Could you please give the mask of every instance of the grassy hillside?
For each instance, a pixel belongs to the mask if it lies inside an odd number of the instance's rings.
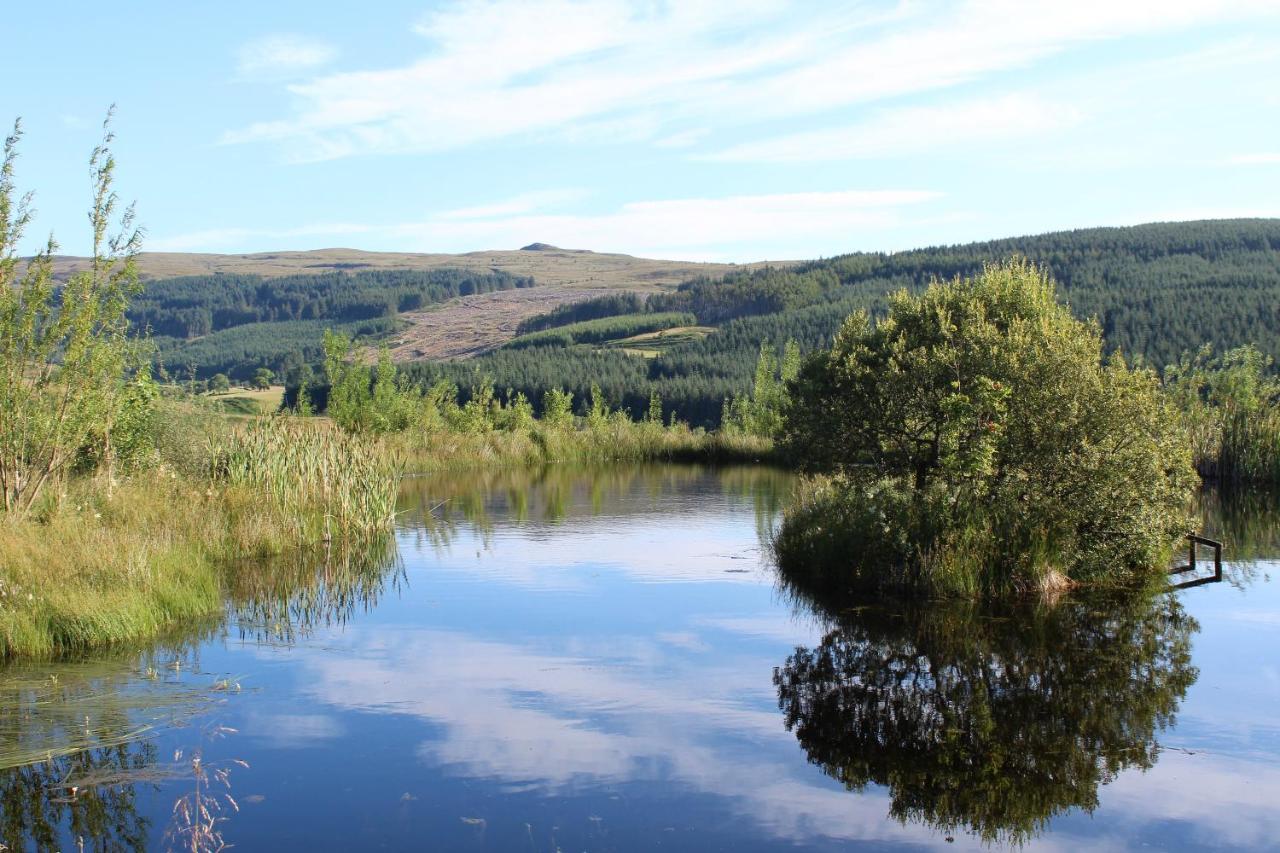
[[[523,250],[447,255],[360,252],[351,250],[230,255],[144,253],[138,261],[146,288],[131,304],[130,319],[136,330],[148,329],[159,345],[161,359],[172,371],[186,374],[193,365],[201,378],[221,372],[244,379],[261,365],[280,371],[286,359],[316,361],[319,357],[319,331],[329,325],[391,344],[397,360],[464,357],[491,350],[524,331],[520,325],[533,317],[601,295],[639,300],[695,277],[713,280],[745,266],[655,260],[534,245]],[[84,267],[85,259],[62,257],[56,260],[57,275],[63,278]]]
[[[646,360],[616,342],[541,347],[516,353],[500,351],[460,364],[437,363],[414,366],[426,381],[445,376],[467,387],[477,375],[491,375],[498,389],[512,388],[537,401],[548,387],[563,387],[582,399],[595,381],[610,399],[637,412],[645,410],[651,391],[661,395],[667,408],[696,423],[715,424],[725,397],[749,386],[760,342],[794,339],[806,350],[826,345],[844,317],[854,310],[883,311],[889,291],[922,289],[932,278],[974,274],[987,262],[1020,253],[1048,267],[1060,285],[1060,295],[1079,317],[1097,317],[1109,346],[1160,367],[1208,341],[1223,349],[1251,342],[1273,357],[1280,357],[1280,220],[1223,220],[1084,230],[895,253],[857,253],[798,265],[734,272],[720,280],[697,278],[648,299],[646,310],[689,312],[715,332],[671,347]]]

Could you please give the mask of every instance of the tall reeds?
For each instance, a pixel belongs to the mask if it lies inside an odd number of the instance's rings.
[[[276,509],[291,513],[297,525],[298,537],[305,541],[364,538],[389,531],[394,525],[395,503],[402,467],[395,451],[328,427],[324,423],[287,417],[273,417],[237,427],[213,440],[209,455],[213,481],[247,489],[271,502]]]

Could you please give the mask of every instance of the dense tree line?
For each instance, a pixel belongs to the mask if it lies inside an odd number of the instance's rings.
[[[454,377],[477,371],[490,373],[499,387],[515,386],[537,400],[546,387],[587,387],[594,377],[612,398],[638,402],[654,391],[693,423],[716,424],[724,398],[749,389],[761,342],[794,341],[806,352],[828,346],[844,318],[861,308],[878,317],[888,306],[887,294],[898,290],[921,291],[931,280],[978,274],[985,264],[1019,254],[1042,265],[1059,284],[1058,294],[1079,318],[1097,317],[1107,347],[1161,368],[1209,341],[1224,350],[1253,342],[1263,354],[1280,358],[1280,220],[1223,220],[1083,230],[897,253],[861,253],[810,262],[788,269],[772,268],[734,273],[721,282],[705,279],[690,280],[673,293],[649,297],[649,311],[690,310],[700,323],[717,326],[717,331],[701,340],[677,345],[646,363],[585,348],[538,348],[513,359],[497,353],[468,362],[465,367],[443,366],[422,370]]]
[[[600,343],[628,338],[637,335],[696,324],[696,317],[690,312],[661,312],[655,313],[625,314],[580,322],[519,336],[505,344],[506,349],[525,349],[533,347],[566,346],[583,343]]]
[[[646,299],[640,294],[627,292],[607,295],[559,306],[551,311],[523,320],[517,327],[518,334],[523,335],[584,321],[620,315],[641,313],[645,309]]]
[[[351,323],[336,323],[330,320],[310,320],[252,323],[221,330],[194,340],[165,337],[154,337],[157,361],[170,376],[185,379],[194,372],[195,378],[206,379],[220,372],[236,380],[249,380],[262,366],[282,376],[290,366],[290,360],[316,365],[323,361],[322,335],[326,329],[333,329],[357,338],[381,338],[399,328],[402,321],[392,316]]]
[[[502,272],[480,272],[458,269],[389,270],[294,275],[270,278],[254,275],[213,275],[180,277],[149,282],[129,306],[129,321],[134,328],[149,329],[156,336],[189,339],[241,325],[305,320],[356,321],[391,316],[455,297],[532,286],[533,279]]]

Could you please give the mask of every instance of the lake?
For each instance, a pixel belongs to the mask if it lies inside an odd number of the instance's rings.
[[[13,849],[203,848],[221,839],[242,849],[713,850],[976,848],[1021,844],[1034,849],[1255,849],[1280,847],[1280,533],[1276,500],[1203,498],[1204,531],[1228,541],[1225,580],[1136,603],[1081,598],[1048,606],[910,606],[823,600],[779,583],[764,545],[792,484],[789,475],[766,468],[626,467],[458,473],[406,482],[396,539],[356,553],[316,552],[234,569],[226,621],[190,627],[155,646],[62,663],[27,662],[0,670],[0,840]]]

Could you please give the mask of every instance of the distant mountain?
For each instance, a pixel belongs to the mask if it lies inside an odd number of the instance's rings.
[[[539,285],[576,285],[589,283],[601,286],[672,285],[699,275],[715,276],[736,269],[736,265],[648,259],[619,254],[563,249],[543,243],[534,243],[519,250],[480,251],[462,254],[374,252],[343,248],[239,254],[144,252],[139,258],[139,269],[144,280],[197,275],[226,274],[259,275],[267,278],[298,274],[384,270],[426,270],[444,268],[506,272],[517,276],[532,276]],[[87,258],[60,255],[55,260],[55,275],[62,279],[88,266]]]

